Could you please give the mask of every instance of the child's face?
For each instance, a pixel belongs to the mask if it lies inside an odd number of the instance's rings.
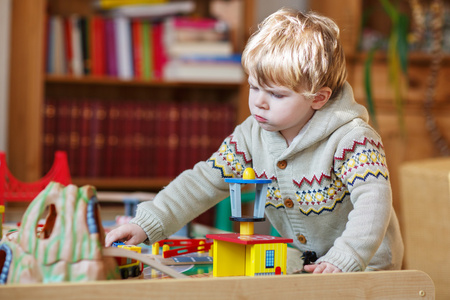
[[[284,137],[289,145],[302,128],[313,115],[315,111],[313,107],[314,99],[309,99],[301,94],[283,86],[273,85],[266,87],[259,86],[257,79],[249,75],[249,83],[250,87],[249,98],[249,106],[252,115],[263,129],[269,131],[279,131]]]

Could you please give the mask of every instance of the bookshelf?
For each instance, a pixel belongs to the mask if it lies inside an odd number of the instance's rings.
[[[231,105],[234,110],[233,126],[243,121],[249,114],[247,106],[247,85],[245,81],[236,83],[222,82],[195,82],[133,79],[127,80],[90,75],[79,77],[64,75],[46,75],[45,57],[46,21],[47,15],[56,14],[64,16],[75,14],[91,17],[95,12],[90,0],[71,1],[57,0],[18,0],[12,2],[10,94],[10,103],[8,165],[14,175],[19,179],[25,181],[35,181],[45,173],[43,144],[44,140],[45,120],[43,116],[46,99],[50,97],[85,97],[109,99],[125,102],[129,99],[152,101],[150,95],[164,95],[164,97],[178,97],[186,95],[186,102],[204,94],[219,98],[221,102]],[[136,189],[157,190],[169,183],[173,176],[161,176],[157,175],[132,177],[126,176],[121,177],[116,174],[114,178],[106,176],[95,177],[73,176],[73,182],[78,185],[93,184],[99,189]],[[240,53],[253,25],[254,0],[242,0],[240,16],[243,32],[236,35],[240,38],[235,45]],[[194,14],[198,16],[207,16],[209,0],[195,0],[196,8]]]
[[[226,95],[236,108],[236,124],[243,120],[248,114],[246,84],[169,82],[133,80],[123,81],[115,79],[91,77],[75,78],[64,76],[46,75],[44,71],[44,50],[45,18],[48,10],[68,15],[75,12],[86,15],[93,14],[89,0],[72,1],[54,0],[14,0],[12,4],[10,92],[9,136],[8,163],[14,174],[21,180],[32,181],[40,177],[43,171],[42,165],[43,161],[42,141],[43,123],[41,117],[45,96],[65,89],[71,93],[78,93],[83,90],[89,90],[93,93],[106,94],[116,90],[126,93],[143,93],[151,91],[196,91],[213,90]],[[405,122],[408,135],[403,137],[397,122],[392,93],[388,85],[386,56],[382,54],[376,56],[373,67],[374,83],[374,95],[378,121],[388,157],[393,185],[394,199],[399,199],[398,167],[406,161],[431,157],[438,155],[425,125],[425,118],[422,113],[422,106],[426,85],[426,77],[429,71],[430,55],[425,53],[411,53],[409,61],[410,74],[405,107]],[[361,17],[366,7],[376,1],[345,0],[345,3],[328,0],[320,0],[309,3],[312,9],[331,17],[340,25],[343,44],[346,52],[349,74],[349,80],[353,87],[357,101],[365,105],[363,69],[366,55],[357,51]],[[131,189],[145,187],[157,188],[167,183],[171,178],[116,178],[112,180],[99,178],[74,178],[74,183],[81,184],[91,182],[107,188],[112,187]],[[446,55],[442,63],[435,103],[433,110],[440,127],[444,129],[450,126],[448,99],[449,89],[444,83],[450,69],[449,55]],[[241,38],[242,46],[250,33],[248,29],[253,27],[255,0],[243,0],[243,15],[245,32]],[[383,17],[375,16],[371,22],[383,30],[389,22]],[[199,13],[204,12],[206,0],[199,0]],[[446,139],[450,140],[449,131],[443,130]],[[400,200],[395,200],[398,212]]]

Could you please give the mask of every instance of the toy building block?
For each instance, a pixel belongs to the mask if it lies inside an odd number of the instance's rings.
[[[204,239],[170,239],[166,240],[162,240],[157,243],[163,246],[163,258],[167,258],[180,255],[196,252],[200,253],[204,253],[205,251],[209,250],[212,244],[212,241],[207,241]],[[180,248],[170,249],[171,245],[173,247],[178,247]]]
[[[267,187],[271,180],[267,179],[257,179],[253,169],[247,168],[242,179],[231,178],[224,180],[230,184],[230,198],[232,215],[230,220],[240,222],[240,233],[222,234],[209,234],[205,236],[214,240],[213,249],[213,277],[232,276],[251,276],[274,275],[286,274],[287,248],[287,243],[293,243],[292,239],[283,238],[264,235],[254,234],[254,222],[264,221],[264,210]],[[252,216],[242,216],[241,209],[241,184],[256,184],[254,211]]]
[[[137,277],[141,275],[143,271],[143,263],[140,261],[135,259],[123,257],[115,257],[118,264],[122,279],[126,279],[129,277]],[[122,242],[115,242],[111,245],[114,247],[120,248],[138,253],[141,253],[141,247],[133,245],[127,245]]]

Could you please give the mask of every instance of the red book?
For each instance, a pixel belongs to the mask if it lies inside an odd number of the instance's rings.
[[[218,116],[213,116],[212,105],[208,102],[202,102],[200,109],[200,120],[201,126],[200,124],[199,139],[199,157],[201,161],[207,160],[211,156],[210,148],[212,136],[210,132],[211,123],[213,118]]]
[[[81,99],[80,124],[80,135],[79,164],[79,169],[78,176],[82,177],[86,177],[88,175],[89,161],[89,153],[91,141],[90,130],[90,124],[92,120],[93,113],[92,112],[91,99]]]
[[[71,101],[66,98],[61,98],[63,99],[58,99],[57,104],[58,108],[57,109],[57,114],[56,119],[57,123],[56,140],[56,150],[65,151],[67,152],[69,148],[70,121],[70,109]]]
[[[178,17],[174,17],[169,19],[169,22],[171,22],[171,25],[176,29],[187,29],[208,30],[206,29],[213,30],[217,30],[217,26],[218,22],[216,19],[210,18],[189,17],[185,17],[179,16]]]
[[[53,162],[55,149],[56,149],[55,141],[56,131],[56,125],[57,127],[56,118],[57,112],[56,101],[54,98],[48,97],[46,99],[45,97],[43,119],[44,117],[43,126],[44,133],[43,138],[43,154],[42,175],[46,174],[50,169]]]
[[[133,66],[134,74],[135,78],[140,79],[144,78],[143,77],[143,68],[142,64],[143,64],[142,41],[142,21],[137,19],[131,21],[132,39],[133,62]]]
[[[119,104],[120,109],[119,112],[119,116],[120,128],[118,144],[118,153],[117,166],[115,176],[120,177],[132,177],[132,166],[133,144],[133,102],[128,101]]]
[[[131,131],[132,139],[131,170],[131,177],[138,177],[142,176],[143,171],[143,167],[141,159],[142,159],[142,152],[144,141],[143,143],[142,125],[142,121],[144,112],[143,111],[143,107],[141,101],[135,101],[133,105],[132,116],[132,133]]]
[[[73,74],[73,59],[72,32],[72,23],[69,18],[64,18],[63,21],[64,33],[65,51],[65,55],[67,64],[67,74]]]
[[[220,141],[220,143],[234,131],[236,120],[237,113],[235,108],[232,103],[228,103],[226,104],[226,108],[224,111],[224,125],[222,129]]]
[[[69,166],[70,171],[73,176],[78,176],[80,164],[80,143],[81,110],[81,103],[76,99],[70,99],[70,113],[69,138],[69,147],[67,155]]]
[[[179,137],[180,141],[179,143],[178,160],[178,164],[177,173],[181,173],[185,170],[192,168],[190,157],[191,156],[189,144],[191,132],[190,123],[190,103],[186,101],[182,101],[180,105],[180,118]]]
[[[180,105],[174,102],[168,103],[167,124],[167,130],[166,143],[167,151],[166,176],[173,178],[178,175],[178,166],[180,163],[180,159],[179,155],[180,149]]]
[[[168,162],[168,148],[169,112],[169,106],[168,102],[161,101],[157,104],[156,127],[155,143],[156,147],[156,172],[155,176],[162,177],[168,176],[168,170],[167,166]]]
[[[106,141],[107,119],[107,109],[104,101],[96,99],[92,101],[92,116],[90,130],[90,139],[91,141],[89,149],[88,166],[87,175],[90,177],[103,177],[105,170],[105,157]]]
[[[117,102],[111,101],[108,108],[108,114],[106,127],[107,135],[106,141],[105,162],[105,177],[114,177],[118,172],[115,171],[118,167],[118,158],[119,152],[118,148],[119,144],[119,139],[121,123],[119,119],[120,108]]]
[[[213,117],[211,121],[209,128],[209,135],[211,138],[210,155],[219,149],[224,139],[232,133],[234,129],[234,115],[233,106],[229,103],[213,103],[212,112]]]
[[[143,106],[143,110],[144,114],[142,120],[142,131],[144,142],[144,147],[142,150],[142,154],[141,159],[143,167],[142,173],[144,177],[152,177],[156,176],[156,172],[157,168],[156,165],[157,161],[156,156],[156,140],[157,132],[156,121],[158,113],[154,102],[144,102]]]
[[[190,114],[190,124],[191,132],[189,142],[190,161],[189,165],[193,166],[201,160],[200,146],[200,142],[201,122],[200,115],[201,111],[199,102],[196,101],[189,104],[191,109]]]
[[[153,60],[154,74],[153,78],[158,79],[163,79],[163,70],[167,60],[166,51],[164,45],[163,39],[164,33],[164,28],[162,23],[155,23],[153,27],[152,36],[153,37],[152,42],[154,51],[153,52]]]
[[[101,76],[105,75],[106,66],[105,43],[105,26],[104,19],[99,16],[93,16],[90,20],[90,38],[91,56],[92,70],[92,74],[97,76]]]

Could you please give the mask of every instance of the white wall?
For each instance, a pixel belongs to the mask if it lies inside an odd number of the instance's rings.
[[[259,23],[265,19],[266,17],[280,8],[284,7],[288,7],[296,9],[305,12],[309,10],[309,0],[280,0],[276,1],[272,0],[258,0],[255,2],[256,8],[256,14],[257,22]]]
[[[7,132],[8,119],[9,73],[9,50],[10,28],[11,0],[0,0],[0,151],[7,151]]]

